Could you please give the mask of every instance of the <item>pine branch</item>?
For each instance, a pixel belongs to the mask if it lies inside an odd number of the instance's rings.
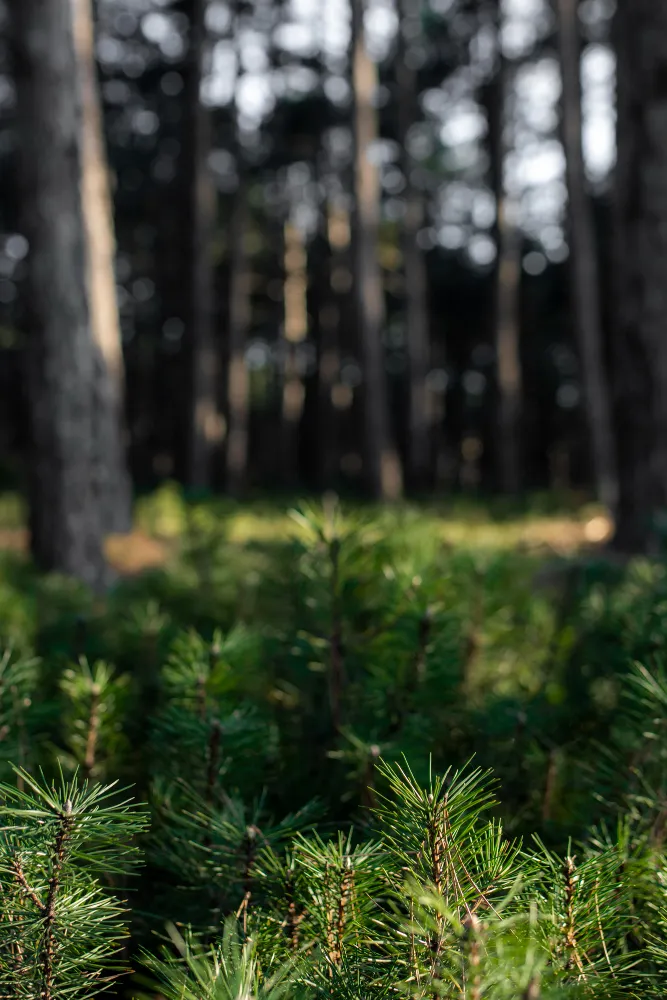
[[[86,741],[83,774],[85,779],[90,780],[96,763],[96,755],[100,723],[100,698],[101,692],[98,684],[94,684],[91,689],[91,699],[90,714],[88,724],[88,732]]]
[[[67,844],[73,828],[72,804],[69,799],[65,802],[63,812],[59,818],[59,827],[57,832],[51,864],[52,874],[50,879],[46,903],[43,909],[44,925],[43,966],[44,988],[43,994],[44,1000],[52,1000],[52,987],[54,972],[54,938],[55,906],[60,884],[61,875],[65,857]]]
[[[17,880],[22,889],[38,910],[42,913],[46,912],[47,906],[41,901],[36,893],[28,884],[19,859],[14,857],[11,863]]]
[[[127,802],[120,801],[113,787],[79,785],[76,780],[52,785],[34,779],[27,771],[21,771],[25,790],[8,785],[0,786],[0,873],[3,891],[0,895],[0,996],[29,997],[58,1000],[61,996],[89,1000],[125,971],[119,960],[118,949],[127,932],[125,910],[100,883],[100,877],[109,873],[130,874],[136,865],[136,850],[131,840],[145,828],[145,816]]]

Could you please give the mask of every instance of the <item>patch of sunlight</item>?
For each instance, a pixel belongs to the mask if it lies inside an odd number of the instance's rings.
[[[434,542],[463,549],[504,551],[515,549],[527,552],[569,555],[607,543],[613,533],[613,524],[608,515],[596,505],[575,505],[548,511],[539,497],[522,512],[504,514],[498,502],[486,504],[454,497],[443,504],[402,504],[388,508],[345,504],[341,527],[357,521],[373,521],[378,532],[394,537],[414,552],[419,546],[429,550]],[[122,571],[133,572],[142,566],[162,565],[175,555],[184,539],[202,534],[218,534],[234,544],[281,544],[300,534],[298,526],[290,515],[291,504],[277,500],[252,501],[236,505],[223,496],[192,502],[187,500],[178,484],[168,481],[150,495],[138,499],[135,505],[135,530],[124,539],[110,539],[107,548],[109,559]],[[26,551],[27,543],[25,504],[16,493],[0,494],[0,550]]]
[[[25,503],[17,493],[9,492],[0,494],[0,529],[5,530],[18,529],[24,526],[27,514]]]

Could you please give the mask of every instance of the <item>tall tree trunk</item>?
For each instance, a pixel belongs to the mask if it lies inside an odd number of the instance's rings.
[[[216,342],[214,318],[214,278],[212,245],[215,233],[217,209],[217,192],[209,161],[211,146],[211,112],[201,101],[201,88],[207,72],[210,54],[205,18],[208,0],[191,0],[190,51],[188,110],[190,129],[188,156],[189,160],[191,200],[190,317],[190,340],[192,363],[192,399],[189,468],[189,485],[197,489],[209,489],[212,479],[213,457],[223,437],[223,427],[218,405],[219,359],[219,346]]]
[[[29,243],[26,309],[28,324],[28,378],[32,444],[30,472],[31,541],[34,558],[41,569],[69,574],[95,587],[103,586],[106,576],[103,548],[104,525],[94,472],[98,455],[97,386],[101,350],[91,324],[86,291],[87,265],[84,215],[82,205],[82,115],[70,0],[13,0],[20,151],[21,227]]]
[[[338,268],[349,266],[350,236],[351,229],[348,207],[331,199],[323,206],[322,233],[321,242],[323,246],[320,278],[319,329],[318,384],[319,409],[318,436],[320,485],[322,489],[331,489],[338,479],[340,466],[340,426],[339,411],[335,403],[335,395],[340,383],[341,351],[340,335],[344,312],[344,294],[334,288],[333,277]]]
[[[114,267],[115,251],[113,212],[107,164],[95,53],[92,0],[72,0],[74,38],[82,103],[81,157],[83,210],[87,251],[87,281],[89,308],[93,333],[98,349],[97,356],[96,389],[98,396],[96,411],[97,429],[96,486],[103,513],[105,534],[130,532],[132,524],[131,484],[127,468],[125,410],[125,376]]]
[[[617,165],[615,182],[614,239],[615,291],[614,364],[620,493],[616,545],[628,551],[654,552],[664,540],[664,526],[657,522],[667,506],[667,5],[649,0],[619,0],[615,25],[617,60]]]
[[[374,101],[377,88],[377,68],[366,50],[363,27],[364,0],[351,0],[352,16],[351,54],[352,67],[354,159],[355,163],[354,277],[357,305],[358,331],[361,342],[364,372],[364,398],[366,461],[366,476],[370,492],[375,499],[390,500],[398,498],[402,492],[402,472],[400,460],[393,439],[388,402],[388,391],[382,335],[385,322],[385,306],[382,276],[378,258],[378,249],[381,197],[379,173],[371,158],[371,149],[378,137],[378,119]]]
[[[245,183],[241,180],[233,202],[230,232],[228,336],[229,340],[229,356],[227,376],[227,413],[228,425],[226,459],[226,484],[228,492],[233,496],[241,496],[247,486],[249,401],[250,385],[245,356],[247,336],[251,317],[250,276],[246,248],[246,236],[248,220],[247,192]],[[240,176],[242,168],[239,163],[238,171]]]
[[[284,486],[294,487],[298,480],[298,460],[299,428],[305,400],[305,386],[299,367],[298,349],[308,333],[307,302],[307,262],[305,236],[301,229],[289,220],[284,227],[284,319],[283,342],[285,350],[285,362],[282,391],[282,473]]]
[[[496,234],[497,256],[495,276],[495,334],[498,413],[497,417],[499,482],[502,490],[509,494],[517,494],[521,487],[522,374],[520,352],[520,303],[522,236],[518,224],[518,205],[507,189],[505,174],[506,157],[509,151],[508,132],[508,118],[514,114],[508,98],[511,81],[510,68],[502,52],[500,38],[501,14],[498,0],[497,49],[496,77],[490,89],[489,130],[492,181],[496,202]]]
[[[578,0],[558,0],[560,57],[562,73],[562,128],[567,174],[569,226],[572,253],[571,270],[575,326],[577,332],[597,497],[614,512],[618,498],[618,483],[610,398],[605,365],[599,291],[599,276],[593,212],[587,192],[582,137],[581,83],[580,70],[580,36],[578,28]]]
[[[415,20],[419,29],[420,3],[415,6],[412,0],[401,0],[401,20],[396,67],[399,141],[405,185],[404,197],[405,207],[402,234],[402,244],[404,263],[406,322],[406,341],[409,371],[408,465],[411,487],[423,490],[428,484],[431,464],[429,414],[427,379],[430,359],[428,289],[425,258],[417,242],[419,232],[424,223],[424,197],[414,183],[414,166],[409,151],[409,133],[418,116],[418,84],[416,71],[410,64],[406,34]]]

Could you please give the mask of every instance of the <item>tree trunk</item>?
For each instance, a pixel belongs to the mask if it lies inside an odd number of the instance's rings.
[[[228,424],[226,462],[226,484],[228,492],[233,496],[241,496],[247,485],[249,400],[250,386],[245,356],[247,335],[251,317],[250,278],[246,249],[246,235],[248,218],[246,189],[242,179],[233,202],[230,236],[229,312],[228,319],[229,354],[227,377],[227,398]]]
[[[402,234],[402,244],[404,263],[406,322],[406,341],[409,371],[409,399],[408,464],[411,487],[423,490],[428,485],[431,462],[427,379],[430,357],[427,273],[424,256],[418,245],[418,234],[424,223],[424,197],[414,183],[414,167],[409,151],[409,133],[418,116],[418,83],[416,70],[410,66],[406,32],[412,20],[414,4],[409,0],[401,0],[401,23],[398,34],[399,42],[396,64],[399,140],[405,186],[404,196],[405,210]],[[416,18],[418,28],[420,8],[417,4]]]
[[[217,210],[217,191],[208,160],[211,149],[211,113],[201,100],[201,87],[207,71],[210,49],[205,22],[207,0],[192,0],[191,9],[188,111],[190,125],[189,156],[191,209],[190,310],[190,338],[192,365],[192,397],[189,469],[189,485],[196,489],[207,489],[211,487],[214,455],[223,438],[223,426],[218,404],[219,348],[215,338],[213,248]]]
[[[115,253],[114,226],[95,53],[92,0],[72,0],[74,38],[82,103],[81,167],[83,211],[87,250],[87,280],[89,307],[93,334],[97,347],[96,391],[98,395],[96,410],[97,428],[96,487],[103,512],[105,534],[130,532],[132,525],[132,503],[130,478],[127,469],[125,413],[125,376],[114,267]]]
[[[284,486],[294,488],[298,480],[298,459],[299,429],[305,401],[305,386],[299,367],[298,348],[308,334],[307,301],[307,263],[305,235],[297,225],[288,221],[284,228],[284,318],[283,345],[285,349],[285,363],[282,390],[282,474]]]
[[[580,65],[580,37],[578,27],[578,0],[558,0],[560,57],[562,74],[562,128],[567,174],[569,226],[571,245],[571,273],[575,327],[577,332],[597,498],[614,512],[618,499],[618,484],[609,392],[605,366],[599,291],[599,276],[593,212],[587,193],[583,152]]]
[[[614,257],[616,301],[614,312],[614,366],[620,490],[616,545],[628,551],[653,552],[664,542],[664,525],[658,522],[667,505],[667,5],[649,0],[619,0],[615,26],[617,58],[617,165],[615,182]]]
[[[319,476],[320,487],[324,490],[332,489],[337,484],[340,468],[340,425],[339,410],[335,403],[340,384],[341,354],[341,324],[344,316],[345,294],[335,289],[333,278],[338,268],[349,267],[350,237],[351,228],[348,207],[329,198],[323,207],[321,243],[323,247],[320,274],[321,295],[319,304],[318,387],[319,416],[318,423]]]
[[[31,541],[34,558],[41,569],[69,574],[99,589],[107,577],[103,553],[103,517],[96,490],[95,466],[98,454],[97,377],[104,364],[99,343],[92,329],[86,292],[87,265],[84,215],[82,205],[82,111],[76,61],[70,0],[13,0],[20,153],[21,227],[29,243],[26,309],[28,328],[28,378],[32,449],[30,464]]]
[[[359,335],[361,342],[364,373],[364,397],[366,464],[366,476],[372,497],[386,501],[398,498],[402,492],[402,473],[400,461],[393,439],[388,402],[388,391],[382,335],[385,322],[384,292],[378,253],[381,195],[379,173],[369,154],[378,137],[378,117],[374,102],[377,85],[377,69],[365,48],[363,26],[363,0],[352,0],[352,27],[351,44],[355,178],[355,217],[353,231],[355,272],[354,276]]]
[[[497,417],[499,482],[504,493],[517,494],[521,487],[521,464],[522,378],[520,351],[520,303],[522,236],[518,224],[518,205],[507,189],[505,174],[506,157],[509,151],[508,132],[508,119],[512,112],[508,100],[511,79],[507,62],[502,52],[500,41],[500,9],[498,15],[498,44],[496,76],[490,89],[489,134],[492,181],[496,200],[496,234],[497,256],[495,278],[495,334],[498,411]]]

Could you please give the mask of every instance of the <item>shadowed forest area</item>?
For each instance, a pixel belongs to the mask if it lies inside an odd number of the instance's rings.
[[[667,4],[644,0],[0,0],[0,997],[28,1000],[561,1000],[665,997],[667,983]]]

